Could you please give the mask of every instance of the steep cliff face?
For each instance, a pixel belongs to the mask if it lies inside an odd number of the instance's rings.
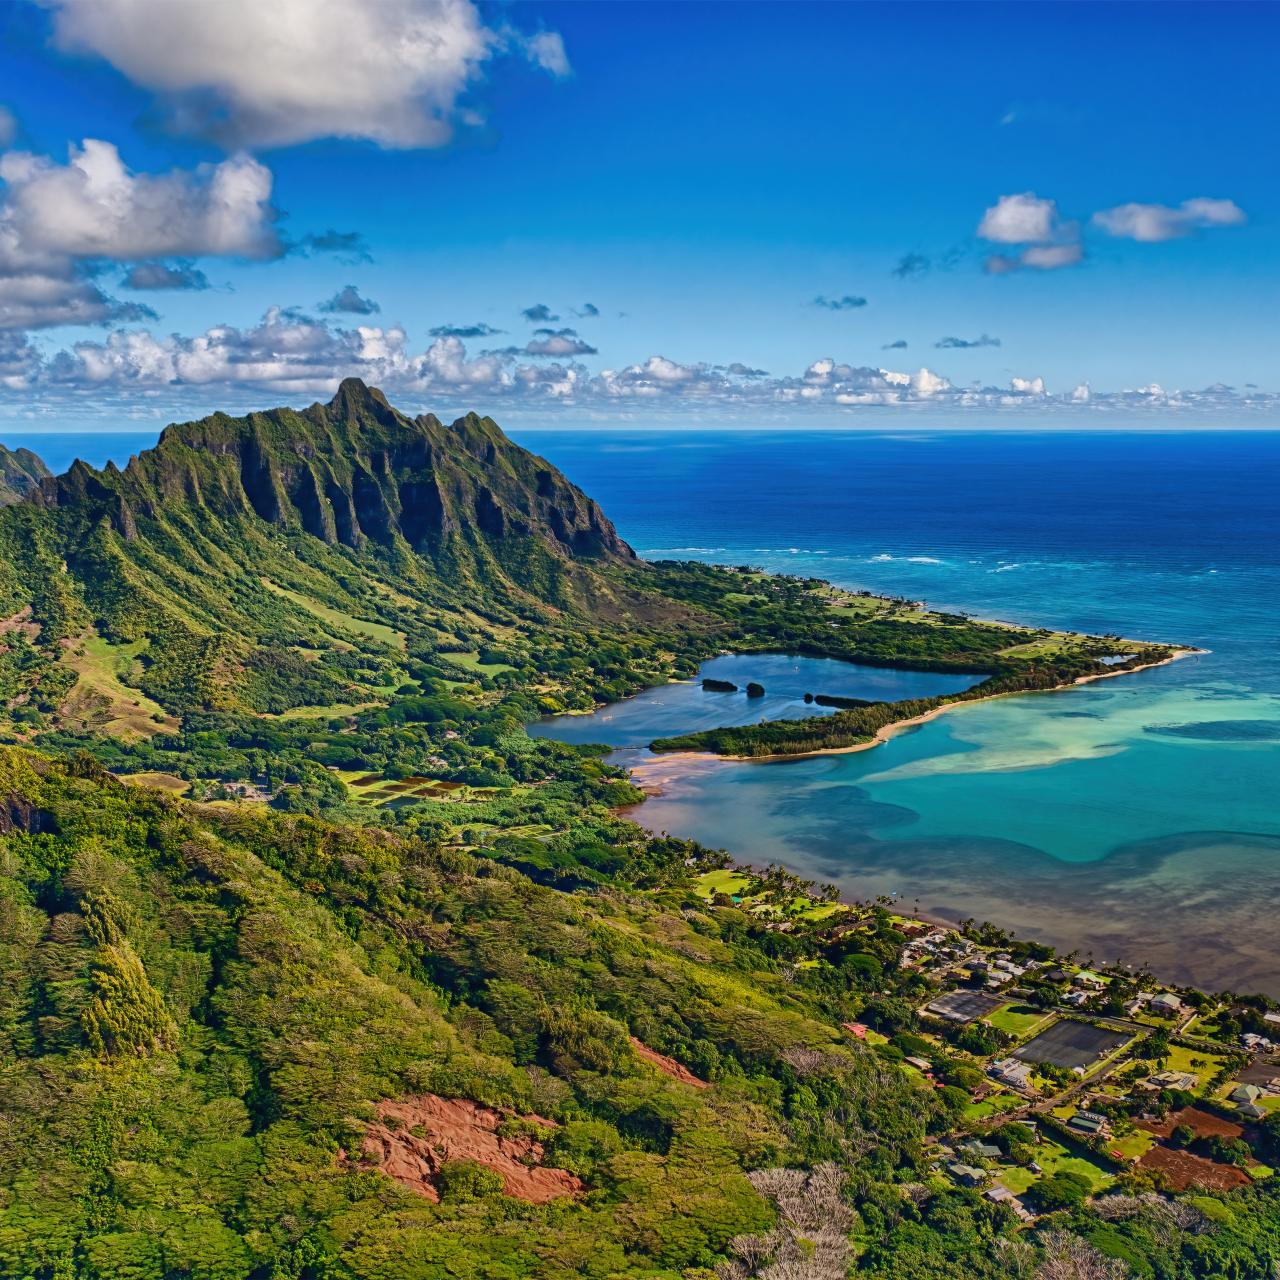
[[[120,467],[92,468],[78,461],[64,475],[37,477],[21,500],[0,510],[0,621],[16,619],[38,642],[44,660],[65,668],[95,635],[112,647],[113,661],[137,666],[130,679],[167,709],[242,705],[250,686],[259,687],[249,704],[276,706],[281,680],[313,701],[338,702],[351,681],[336,673],[351,648],[425,652],[477,649],[507,628],[549,625],[569,614],[592,626],[671,612],[645,585],[646,571],[597,505],[550,464],[509,441],[492,420],[470,414],[447,426],[430,414],[411,418],[392,409],[382,393],[350,378],[330,402],[232,417],[222,414],[166,429],[157,445]]]
[[[24,448],[12,450],[0,444],[0,505],[7,505],[21,500],[39,487],[41,481],[51,474],[44,462],[33,452]]]
[[[511,442],[493,421],[471,413],[448,426],[430,414],[411,419],[393,409],[380,391],[348,378],[331,401],[297,412],[283,408],[235,419],[221,414],[165,430],[157,447],[132,460],[123,473],[110,465],[99,473],[81,464],[41,486],[34,502],[110,520],[117,533],[128,540],[138,535],[139,521],[156,520],[175,504],[202,509],[219,518],[254,517],[285,530],[306,533],[327,543],[359,549],[371,544],[390,548],[399,540],[421,555],[457,554],[456,542],[489,553],[500,563],[515,546],[524,557],[531,547],[560,560],[633,559],[633,554],[595,503],[546,462]]]

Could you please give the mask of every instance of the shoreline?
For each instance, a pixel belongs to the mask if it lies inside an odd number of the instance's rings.
[[[1064,692],[1078,686],[1109,678],[1116,678],[1167,665],[1187,657],[1206,654],[1210,650],[1194,647],[1178,647],[1168,657],[1127,668],[1078,677],[1071,682],[1045,689],[1012,691],[986,695],[980,698],[952,700],[919,715],[883,726],[869,740],[840,747],[819,748],[803,752],[762,755],[725,755],[702,751],[680,751],[655,753],[655,759],[687,760],[702,759],[738,763],[774,763],[861,752],[881,745],[904,729],[928,722],[953,708],[974,705],[1001,699]]]

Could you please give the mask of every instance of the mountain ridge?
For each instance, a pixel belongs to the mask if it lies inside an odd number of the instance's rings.
[[[136,502],[147,516],[155,516],[157,498],[207,505],[218,514],[244,514],[250,510],[268,522],[298,527],[323,541],[357,547],[370,540],[386,544],[398,533],[417,550],[462,529],[470,517],[492,538],[533,533],[551,538],[572,556],[635,558],[598,506],[552,466],[511,442],[493,420],[470,412],[447,427],[431,413],[410,418],[392,408],[381,391],[349,377],[331,400],[302,410],[280,409],[252,412],[239,419],[219,412],[200,420],[166,427],[154,448],[132,458],[123,471],[110,462],[100,472],[77,460],[62,476],[47,476],[25,496],[32,504],[57,508],[84,502],[121,503],[111,515],[119,534],[136,537]],[[217,459],[238,463],[234,473]]]
[[[354,378],[343,381],[332,400],[300,410],[281,408],[234,417],[222,413],[167,427],[154,448],[100,471],[78,460],[60,476],[46,475],[0,512],[0,619],[18,620],[45,644],[73,645],[95,635],[113,647],[139,646],[132,682],[168,711],[241,704],[246,662],[291,667],[299,698],[337,701],[350,682],[334,665],[350,629],[329,617],[333,612],[365,621],[356,629],[401,633],[400,648],[426,633],[462,649],[485,641],[451,627],[448,619],[477,612],[499,626],[569,613],[603,617],[638,616],[656,606],[642,585],[643,566],[596,503],[547,462],[509,440],[494,421],[471,412],[447,426],[431,414],[409,417],[393,409],[382,393]],[[325,655],[304,671],[300,658],[319,649]]]

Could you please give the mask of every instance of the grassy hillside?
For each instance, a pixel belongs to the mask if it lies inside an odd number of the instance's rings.
[[[799,652],[986,676],[986,687],[1035,687],[1105,670],[1103,656],[1158,657],[1161,647],[1000,626],[748,569],[637,562],[592,502],[484,419],[406,419],[370,389],[348,382],[330,404],[177,426],[125,472],[77,467],[0,512],[0,976],[0,1280],[444,1280],[457,1277],[924,1278],[1220,1275],[1271,1280],[1280,1254],[1279,1133],[1212,1120],[1189,1153],[1132,1126],[1118,1080],[1098,1078],[1098,1106],[1115,1110],[1127,1150],[1204,1163],[1225,1190],[1176,1191],[1168,1176],[1056,1134],[1032,1151],[1030,1130],[1005,1121],[1020,1108],[1062,1126],[1079,1080],[1045,1066],[1028,1091],[994,1091],[984,1073],[1044,1020],[1003,1007],[969,1026],[931,1019],[927,1003],[971,979],[912,948],[925,927],[773,870],[733,870],[730,854],[644,833],[624,816],[640,794],[600,750],[528,738],[525,723],[686,675],[717,650]],[[1059,1017],[1049,951],[975,927],[947,937],[956,955],[1017,955],[1034,1009]],[[982,1178],[1025,1195],[1033,1223],[946,1172],[958,1142],[978,1132],[1000,1144]],[[1220,1003],[1212,1024],[1224,1039],[1204,1106],[1215,1106],[1237,1064],[1231,1037],[1262,1024],[1263,1007]],[[881,704],[757,731],[753,743],[804,743],[861,715],[900,717],[903,704]],[[1135,1082],[1174,1047],[1154,1026],[1112,1064]],[[1114,1018],[1137,981],[1110,975],[1092,1016]],[[1166,1116],[1187,1101],[1165,1090],[1152,1103]]]

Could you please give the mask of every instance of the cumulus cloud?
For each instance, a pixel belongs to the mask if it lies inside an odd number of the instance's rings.
[[[581,308],[574,311],[575,315],[580,318],[594,318],[600,315],[599,308],[594,304],[590,302],[585,302]]]
[[[348,284],[319,306],[322,312],[333,314],[342,313],[365,316],[378,313],[381,309],[378,303],[361,295],[355,285]]]
[[[1095,213],[1091,222],[1110,236],[1144,242],[1160,242],[1186,236],[1197,230],[1242,225],[1248,220],[1245,213],[1233,200],[1198,197],[1186,200],[1176,207],[1157,204],[1129,203]]]
[[[555,331],[548,328],[541,328],[535,331],[533,339],[524,347],[524,353],[529,355],[562,357],[597,354],[597,349],[579,337],[574,329],[564,328]]]
[[[901,338],[882,345],[882,350],[894,350],[907,349],[908,345],[907,340]]]
[[[1059,221],[1054,200],[1038,198],[1032,191],[1000,197],[995,205],[987,208],[976,232],[982,238],[996,243],[1017,244],[1048,241],[1056,237]]]
[[[39,355],[24,333],[0,331],[0,388],[19,390],[25,388],[38,369],[40,362]]]
[[[554,323],[560,321],[560,316],[552,313],[549,307],[542,303],[536,303],[522,310],[521,314],[529,323]]]
[[[471,325],[443,325],[435,327],[429,330],[430,336],[438,338],[443,337],[454,337],[462,339],[472,339],[496,335],[505,331],[490,326],[484,322]]]
[[[937,349],[952,350],[991,347],[1001,347],[1001,340],[983,333],[977,339],[968,339],[952,336],[944,337],[933,344]]]
[[[3,242],[3,228],[0,228],[0,330],[30,330],[68,325],[94,325],[112,322],[129,322],[157,318],[152,308],[137,303],[122,303],[108,296],[74,264],[67,262],[38,266],[13,261]]]
[[[124,287],[134,290],[164,290],[199,291],[208,289],[210,285],[205,273],[189,262],[180,261],[168,264],[160,262],[151,261],[138,263],[129,269],[122,282]]]
[[[867,298],[859,296],[846,294],[842,296],[833,298],[821,295],[814,298],[811,305],[834,311],[841,311],[861,308],[867,306]]]
[[[1055,394],[1038,375],[1014,376],[1006,387],[957,385],[944,373],[924,366],[913,371],[852,365],[824,355],[794,374],[772,375],[741,362],[724,365],[681,361],[659,354],[594,374],[573,358],[531,361],[522,349],[469,353],[461,337],[434,336],[424,349],[415,349],[403,328],[314,318],[292,309],[273,308],[253,327],[217,325],[200,334],[159,336],[142,329],[118,330],[97,341],[82,341],[43,360],[20,335],[0,335],[0,395],[12,395],[17,406],[93,403],[194,417],[214,407],[251,408],[282,399],[295,404],[330,395],[342,377],[357,374],[410,406],[416,403],[442,410],[567,407],[598,417],[765,419],[809,416],[815,422],[836,422],[850,415],[891,412],[949,420],[963,412],[1057,414],[1090,421],[1097,415],[1202,414],[1216,423],[1235,417],[1272,417],[1280,406],[1280,395],[1216,385],[1197,391],[1169,390],[1157,384],[1104,393],[1083,385]]]
[[[1003,275],[1026,269],[1045,271],[1076,265],[1084,258],[1078,223],[1061,220],[1055,201],[1026,192],[1000,197],[995,205],[987,208],[976,233],[988,242],[1022,247],[1015,252],[992,253],[983,266],[988,274]]]
[[[279,256],[284,250],[275,228],[276,213],[270,202],[271,172],[248,156],[235,156],[221,163],[156,174],[136,174],[127,168],[113,144],[91,139],[70,148],[66,164],[27,152],[7,151],[0,160],[0,328],[32,328],[138,320],[155,316],[146,306],[112,300],[94,280],[103,262],[136,263],[124,280],[129,288],[203,287],[208,281],[184,259],[212,255],[262,259]],[[176,257],[178,264],[167,268],[156,259]]]
[[[162,256],[226,255],[259,259],[279,256],[283,249],[274,225],[277,214],[270,204],[272,176],[267,168],[245,154],[219,163],[154,175],[135,174],[125,166],[114,144],[89,138],[79,147],[71,146],[66,165],[27,152],[9,152],[0,157],[0,177],[7,186],[0,218],[29,252],[126,261]]]
[[[230,149],[286,146],[326,137],[369,140],[389,148],[436,147],[450,142],[459,121],[478,118],[465,101],[466,93],[496,55],[518,56],[557,77],[570,69],[560,35],[550,31],[524,35],[510,27],[490,28],[471,0],[272,0],[221,0],[217,3],[175,3],[171,0],[45,0],[54,10],[55,41],[63,51],[102,57],[140,87],[151,91],[173,130],[209,138]]]

